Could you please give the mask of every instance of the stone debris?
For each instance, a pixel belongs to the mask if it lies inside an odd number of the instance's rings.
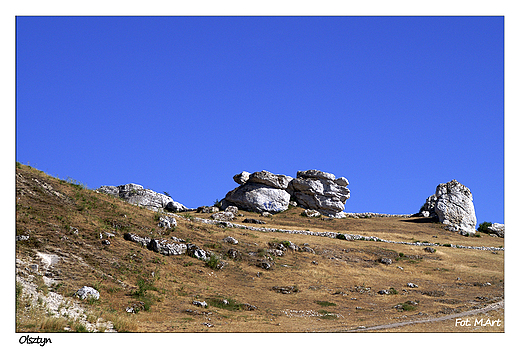
[[[74,295],[82,299],[92,298],[98,300],[100,296],[100,293],[95,289],[91,287],[85,286],[84,286],[75,293]]]
[[[207,308],[207,303],[204,301],[196,301],[196,300],[192,302],[193,305],[198,306],[203,308]]]

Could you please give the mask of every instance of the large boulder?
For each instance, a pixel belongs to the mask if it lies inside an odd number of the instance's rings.
[[[269,187],[285,190],[288,186],[293,177],[282,175],[276,175],[264,170],[264,171],[251,173],[247,181],[250,183],[257,183],[265,185]]]
[[[102,192],[119,197],[129,203],[142,206],[148,209],[155,211],[162,209],[169,211],[187,211],[188,209],[183,205],[175,201],[169,196],[155,192],[149,189],[144,189],[143,186],[136,184],[125,184],[127,185],[113,186],[103,186],[97,189]]]
[[[296,178],[292,180],[288,189],[299,205],[305,208],[316,210],[325,215],[339,218],[344,217],[343,211],[345,207],[346,200],[350,197],[350,190],[347,188],[348,182],[344,177],[336,178],[333,174],[324,172],[317,170],[308,170],[306,171],[299,171]]]
[[[232,205],[238,207],[239,209],[258,212],[262,212],[266,211],[271,212],[279,212],[288,209],[290,198],[290,194],[282,189],[270,187],[264,184],[252,182],[249,181],[244,184],[227,193],[227,194],[222,203],[222,209]]]
[[[425,216],[429,216],[446,225],[446,229],[453,231],[459,231],[464,234],[475,235],[476,218],[471,191],[465,186],[455,180],[446,183],[442,183],[437,186],[435,194],[429,197],[421,209],[420,215]]]
[[[316,170],[299,171],[295,179],[289,176],[274,174],[264,170],[259,172],[249,173],[243,172],[234,176],[234,180],[241,185],[228,193],[222,202],[222,207],[225,208],[231,205],[237,206],[239,209],[260,212],[278,212],[288,209],[289,204],[292,196],[299,206],[309,209],[316,210],[325,215],[336,217],[343,217],[342,213],[346,201],[350,195],[350,190],[346,187],[349,181],[343,177],[337,178],[332,174]]]

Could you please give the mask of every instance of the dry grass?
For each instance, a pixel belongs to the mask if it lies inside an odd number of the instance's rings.
[[[439,247],[434,254],[428,253],[420,246],[363,241],[346,241],[321,237],[220,227],[179,219],[175,231],[158,228],[156,214],[104,194],[97,193],[48,176],[32,168],[21,166],[17,170],[17,235],[30,234],[30,240],[17,242],[16,250],[17,258],[37,261],[36,252],[52,253],[62,257],[54,269],[60,280],[60,293],[69,297],[85,284],[100,290],[101,299],[93,305],[84,304],[112,322],[118,331],[141,332],[293,332],[338,330],[435,316],[484,306],[503,297],[504,273],[504,253]],[[414,218],[323,219],[301,217],[301,208],[292,208],[267,219],[265,225],[247,224],[253,226],[363,234],[397,241],[484,246],[502,246],[503,239],[488,236],[466,237],[443,230],[441,225]],[[184,255],[165,257],[122,238],[126,231],[143,236],[166,237],[174,235],[215,253],[228,264],[221,270],[211,269],[202,261]],[[267,271],[255,265],[274,240],[288,240],[300,246],[307,244],[315,253],[289,251],[282,257],[272,257],[275,266]],[[213,306],[203,309],[193,305],[193,300],[226,299],[257,306],[257,310],[227,309]],[[150,310],[128,315],[125,308],[139,301],[146,303]],[[108,247],[102,244],[98,234],[111,231],[116,234]],[[409,301],[419,302],[413,311],[401,311],[394,307]],[[297,287],[298,293],[284,294],[272,290],[277,286]],[[225,256],[229,248],[236,248],[242,257],[236,261]],[[235,247],[222,241],[228,235],[240,240]],[[36,182],[33,178],[50,185],[60,196],[48,191]],[[378,290],[394,288],[399,294],[379,295]],[[138,295],[140,281],[145,281],[151,288]],[[377,261],[382,257],[391,258],[395,263],[386,266]],[[423,331],[424,326],[416,325],[399,331]],[[259,218],[257,213],[240,212],[244,217]],[[188,213],[187,217],[194,216],[209,218],[209,214]],[[409,281],[418,284],[418,288],[411,289],[406,286]],[[72,234],[70,226],[78,229],[79,235]],[[443,329],[439,324],[439,331],[448,331],[448,321]],[[495,327],[488,331],[504,331]]]

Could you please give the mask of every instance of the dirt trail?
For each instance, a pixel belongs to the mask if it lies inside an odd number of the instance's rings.
[[[468,311],[460,313],[453,314],[440,317],[420,320],[408,321],[388,324],[348,330],[339,330],[336,332],[361,332],[379,330],[393,328],[410,325],[425,323],[430,323],[448,320],[456,318],[460,318],[472,315],[483,313],[502,308],[504,308],[504,300],[491,304],[483,308]],[[325,331],[330,333],[330,330]]]

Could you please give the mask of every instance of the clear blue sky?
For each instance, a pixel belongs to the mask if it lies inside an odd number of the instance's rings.
[[[135,182],[158,192],[167,191],[177,201],[189,207],[209,205],[237,186],[231,176],[244,170],[251,172],[264,170],[295,177],[298,170],[317,169],[348,178],[352,196],[347,202],[345,212],[416,213],[439,183],[456,179],[471,189],[478,221],[504,222],[504,21],[502,17],[18,17],[16,21],[16,108],[16,159],[60,178],[71,177],[93,188]]]

